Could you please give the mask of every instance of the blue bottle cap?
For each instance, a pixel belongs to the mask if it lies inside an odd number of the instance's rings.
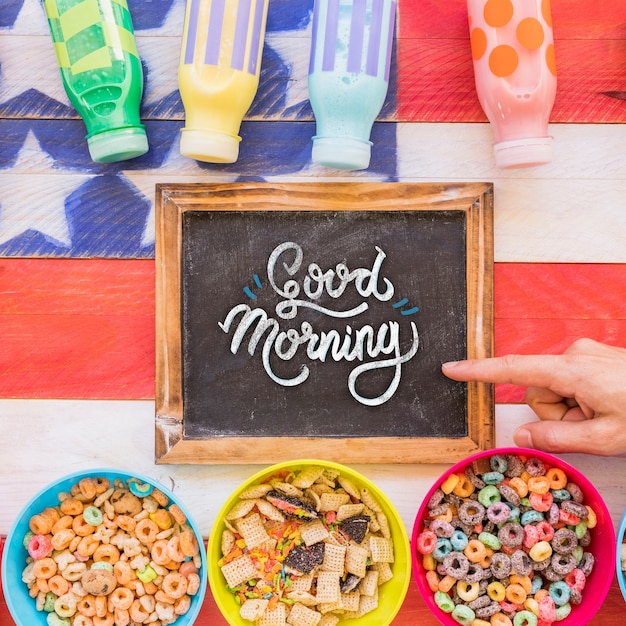
[[[99,163],[105,163],[121,161],[131,159],[145,154],[149,148],[146,134],[144,127],[131,127],[127,128],[120,128],[95,134],[87,138],[88,146],[92,160]]]
[[[337,136],[333,137],[315,136],[313,140],[312,159],[314,163],[337,169],[346,170],[358,170],[367,169],[370,163],[372,142],[359,140],[348,137]]]

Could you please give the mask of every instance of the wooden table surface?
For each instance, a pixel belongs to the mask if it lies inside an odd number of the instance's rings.
[[[391,85],[388,99],[373,132],[373,158],[369,170],[351,173],[328,170],[311,164],[311,139],[315,129],[306,86],[312,0],[271,0],[259,91],[243,125],[239,162],[224,166],[197,163],[179,155],[178,139],[184,116],[176,81],[184,0],[129,0],[146,79],[142,109],[151,150],[140,159],[102,166],[89,160],[83,126],[64,94],[40,0],[0,0],[0,421],[0,535],[6,535],[18,511],[34,493],[54,478],[79,469],[117,467],[150,475],[179,493],[207,538],[216,513],[230,492],[259,465],[154,465],[154,187],[156,182],[281,181],[490,181],[495,188],[495,353],[559,352],[575,339],[584,336],[626,347],[626,3],[607,0],[552,0],[559,91],[550,121],[555,150],[552,163],[531,169],[499,170],[493,165],[492,131],[479,106],[475,92],[464,0],[400,0]],[[390,496],[409,531],[423,496],[446,465],[356,465]],[[566,460],[585,472],[603,494],[616,525],[626,504],[626,459],[565,455]],[[519,388],[503,385],[496,388],[497,445],[511,445],[514,428],[532,418]],[[394,626],[435,625],[413,584]],[[593,625],[621,624],[623,603],[616,582]],[[224,625],[209,593],[198,624]],[[12,623],[0,596],[0,625]]]

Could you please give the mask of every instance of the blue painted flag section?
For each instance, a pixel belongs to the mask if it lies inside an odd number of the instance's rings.
[[[306,41],[311,41],[314,0],[270,0],[264,44],[261,61],[240,47],[227,62],[251,72],[261,62],[259,89],[241,129],[242,145],[237,163],[227,164],[202,163],[181,157],[178,151],[180,131],[185,117],[177,86],[176,66],[180,57],[185,0],[152,0],[151,9],[146,11],[143,0],[128,0],[145,79],[141,118],[146,127],[150,148],[147,155],[121,163],[99,164],[91,161],[84,138],[87,130],[65,97],[41,0],[0,0],[0,213],[0,257],[127,258],[154,259],[154,196],[156,183],[253,180],[310,181],[315,177],[350,176],[344,172],[321,170],[311,163],[311,138],[315,133],[315,124],[306,87],[308,63]],[[397,180],[395,64],[392,60],[388,98],[371,135],[376,145],[368,171],[357,175],[360,180]],[[242,43],[259,18],[253,10],[250,20],[237,20],[233,35]],[[32,72],[34,61],[46,64],[51,70],[42,75]],[[371,68],[375,58],[365,47],[360,61]],[[50,189],[43,197],[34,197],[33,189]],[[255,5],[254,0],[239,0],[241,7]],[[380,0],[368,0],[375,12]],[[22,54],[27,45],[30,55]],[[40,177],[35,186],[33,176]]]

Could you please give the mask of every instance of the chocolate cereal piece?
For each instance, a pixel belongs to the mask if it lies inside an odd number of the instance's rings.
[[[361,582],[362,578],[354,574],[348,573],[341,579],[340,584],[340,590],[342,594],[348,593],[355,590]]]
[[[344,533],[352,540],[357,543],[361,543],[367,533],[369,527],[370,517],[366,515],[357,515],[342,521],[339,525],[339,529]]]
[[[304,574],[309,574],[314,568],[322,563],[324,559],[325,545],[322,541],[308,547],[303,544],[294,548],[287,556],[284,561],[285,565]]]
[[[266,496],[267,500],[286,515],[290,517],[301,519],[314,519],[318,517],[318,513],[312,505],[297,497],[283,494],[277,491],[270,491]]]

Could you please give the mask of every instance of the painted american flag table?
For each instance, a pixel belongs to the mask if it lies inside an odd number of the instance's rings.
[[[82,127],[63,91],[40,0],[0,0],[0,535],[5,535],[21,506],[53,477],[93,466],[113,466],[148,474],[176,490],[208,537],[215,514],[228,495],[257,465],[174,466],[154,464],[155,304],[155,248],[154,191],[156,182],[287,181],[491,181],[495,190],[495,353],[559,352],[576,338],[586,336],[617,345],[626,345],[626,3],[607,0],[552,0],[559,91],[550,121],[556,153],[550,165],[524,170],[496,170],[492,153],[492,134],[475,95],[464,0],[400,0],[389,96],[373,132],[373,158],[369,170],[348,174],[324,169],[311,164],[311,139],[315,128],[306,88],[312,0],[271,0],[259,91],[242,127],[243,142],[237,164],[216,166],[181,158],[177,147],[184,116],[176,80],[184,9],[184,0],[129,0],[146,79],[142,109],[151,149],[143,158],[100,166],[90,161]],[[388,493],[410,531],[419,503],[445,465],[368,465],[356,467]],[[626,460],[567,455],[600,489],[616,524],[626,504]],[[496,390],[497,445],[510,445],[515,427],[532,418],[521,389],[500,385]],[[405,604],[394,625],[435,624],[412,584]],[[616,583],[594,625],[621,624],[623,604]],[[209,594],[198,624],[224,624]],[[0,624],[12,624],[0,598]]]

